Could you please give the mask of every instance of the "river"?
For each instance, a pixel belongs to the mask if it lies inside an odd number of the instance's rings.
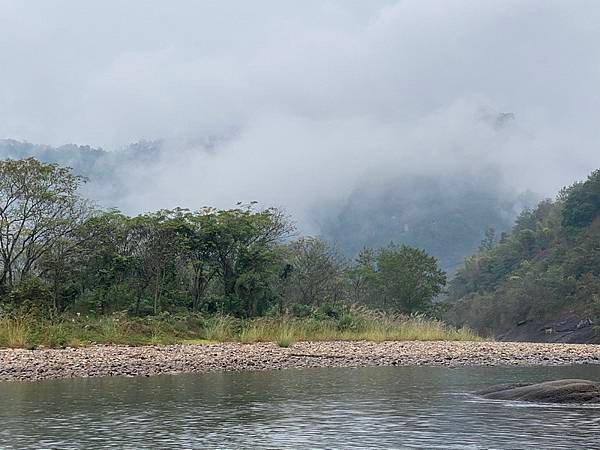
[[[366,447],[489,448],[600,448],[600,407],[543,405],[483,400],[471,394],[474,390],[494,384],[518,381],[538,381],[561,378],[582,378],[600,380],[600,366],[584,365],[564,367],[466,367],[453,369],[440,367],[406,367],[342,369],[294,369],[275,371],[160,376],[145,378],[96,378],[31,382],[0,382],[0,448],[205,448],[209,447],[281,448],[362,448]]]

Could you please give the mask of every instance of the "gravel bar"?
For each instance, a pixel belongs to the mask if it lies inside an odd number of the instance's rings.
[[[221,371],[272,370],[292,368],[338,367],[403,366],[419,365],[432,366],[515,366],[600,364],[600,345],[584,344],[554,344],[491,342],[448,342],[444,341],[422,342],[331,342],[299,342],[283,349],[272,343],[241,344],[237,343],[226,343],[202,345],[179,345],[134,347],[124,346],[93,346],[81,348],[51,349],[0,349],[0,380],[33,380],[84,377],[124,376],[149,376],[163,374],[198,373]]]

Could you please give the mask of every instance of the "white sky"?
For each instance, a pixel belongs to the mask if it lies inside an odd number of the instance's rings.
[[[321,1],[57,1],[0,0],[0,137],[54,145],[76,143],[115,149],[140,139],[184,142],[208,135],[236,134],[214,156],[200,155],[178,143],[152,174],[131,174],[132,183],[145,184],[134,197],[123,201],[140,209],[175,206],[226,205],[243,199],[284,206],[301,213],[320,199],[348,192],[361,177],[393,177],[410,172],[476,171],[489,166],[499,167],[513,185],[549,194],[600,166],[600,1],[505,0]],[[501,112],[515,113],[515,123],[505,129],[495,129],[485,117]]]

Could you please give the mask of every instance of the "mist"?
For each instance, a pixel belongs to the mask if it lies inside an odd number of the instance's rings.
[[[116,151],[141,140],[160,141],[159,156],[143,164],[129,161],[114,173],[128,188],[110,204],[132,213],[177,206],[195,209],[207,205],[230,207],[241,201],[286,208],[309,233],[317,228],[314,211],[321,205],[343,204],[361,185],[383,185],[414,176],[486,179],[500,190],[531,191],[550,197],[561,187],[586,176],[599,162],[597,118],[600,112],[600,3],[591,1],[509,1],[495,2],[431,1],[183,2],[43,2],[2,0],[0,6],[0,137],[56,146],[72,143]]]

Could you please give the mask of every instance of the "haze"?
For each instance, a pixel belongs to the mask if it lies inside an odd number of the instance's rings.
[[[413,174],[474,176],[491,171],[516,190],[532,190],[546,196],[597,168],[600,106],[600,3],[592,1],[330,1],[194,2],[42,1],[0,0],[0,137],[52,145],[76,143],[116,150],[138,140],[161,140],[165,151],[151,168],[124,167],[131,193],[115,205],[133,212],[180,205],[195,208],[210,204],[224,207],[251,200],[284,207],[303,221],[318,203],[343,200],[361,183],[381,183]],[[214,148],[207,152],[200,143],[211,137],[217,140]]]

